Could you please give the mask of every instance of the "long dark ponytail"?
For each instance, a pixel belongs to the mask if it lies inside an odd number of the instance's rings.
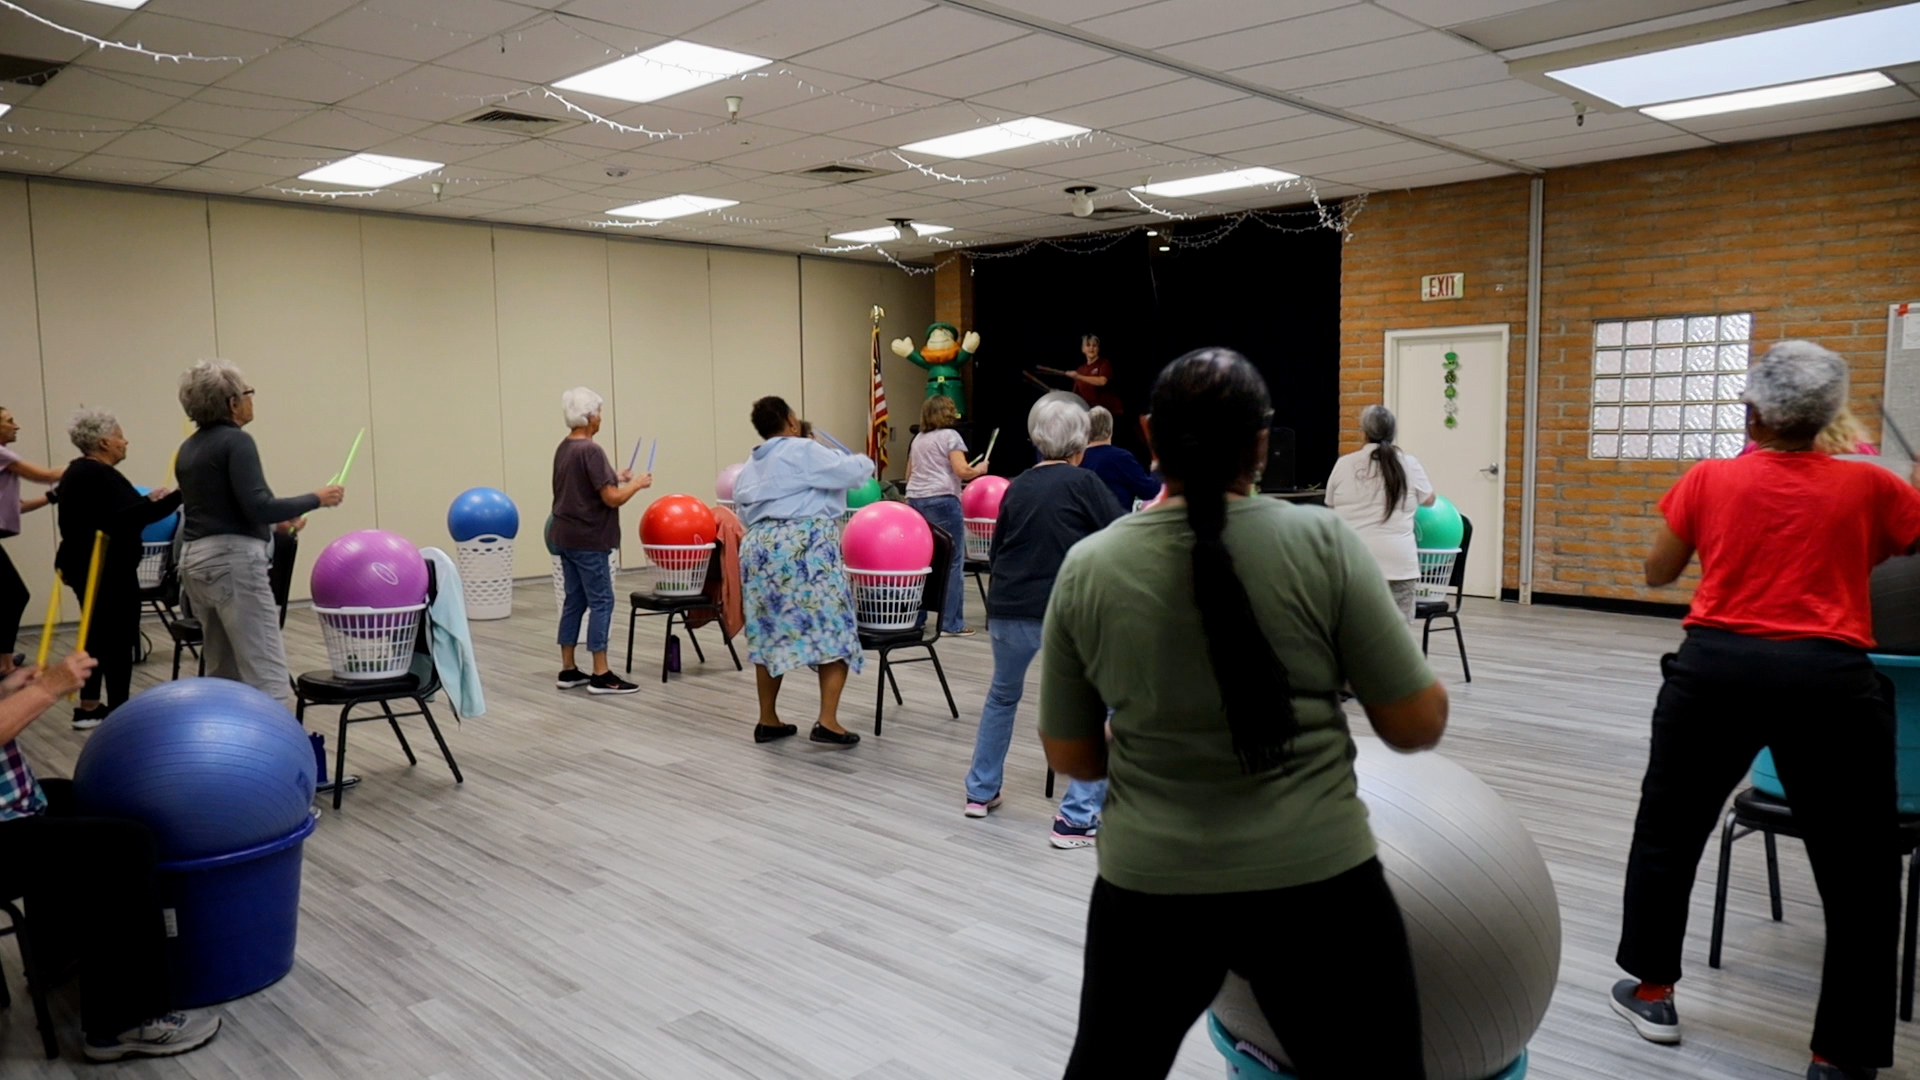
[[[1234,751],[1244,772],[1255,775],[1283,765],[1298,727],[1289,675],[1258,624],[1248,592],[1238,576],[1224,538],[1227,493],[1258,469],[1258,436],[1270,425],[1270,397],[1260,373],[1240,354],[1222,347],[1191,351],[1169,365],[1157,379],[1151,398],[1151,439],[1164,476],[1181,484],[1194,539],[1192,566],[1194,596],[1216,681],[1231,730]]]
[[[1389,520],[1399,508],[1406,494],[1408,485],[1407,474],[1394,441],[1397,433],[1397,421],[1393,413],[1383,405],[1370,405],[1363,410],[1360,420],[1363,437],[1375,447],[1370,457],[1382,478],[1385,495],[1382,522]]]

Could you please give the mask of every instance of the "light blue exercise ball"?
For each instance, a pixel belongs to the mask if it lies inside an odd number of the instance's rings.
[[[141,531],[141,540],[145,543],[170,543],[179,529],[181,513],[177,510],[160,520],[149,524]],[[142,495],[149,495],[152,489],[145,486],[136,486],[136,491]]]
[[[448,530],[455,542],[464,542],[480,536],[492,535],[510,539],[518,535],[519,513],[511,498],[499,490],[486,487],[477,487],[463,492],[453,500],[447,515]]]

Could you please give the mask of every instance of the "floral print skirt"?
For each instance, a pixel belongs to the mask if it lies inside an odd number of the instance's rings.
[[[740,547],[741,583],[749,659],[776,677],[798,668],[847,661],[853,673],[860,672],[863,655],[854,617],[851,586],[842,564],[838,521],[830,518],[809,517],[783,520],[764,520],[749,528]]]

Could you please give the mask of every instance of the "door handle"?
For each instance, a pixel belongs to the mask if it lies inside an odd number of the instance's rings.
[[[1491,477],[1497,477],[1501,471],[1498,462],[1485,467],[1480,468],[1478,471]]]

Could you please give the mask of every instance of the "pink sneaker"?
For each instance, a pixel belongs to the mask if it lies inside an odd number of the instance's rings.
[[[985,802],[968,801],[965,806],[965,816],[972,818],[984,818],[988,816],[989,812],[1002,804],[1002,795],[997,793]]]

